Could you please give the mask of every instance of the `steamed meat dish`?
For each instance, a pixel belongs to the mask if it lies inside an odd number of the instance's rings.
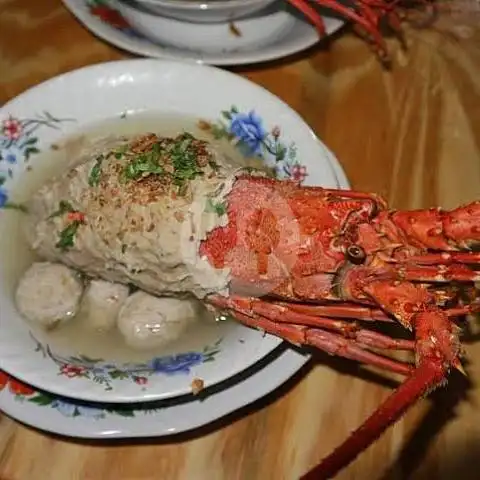
[[[235,171],[220,154],[210,148],[209,144],[185,133],[173,138],[162,138],[153,134],[145,135],[128,142],[123,138],[113,141],[108,150],[91,158],[88,154],[64,175],[48,182],[30,200],[27,231],[31,245],[42,258],[63,263],[92,277],[125,284],[130,283],[147,292],[159,295],[172,295],[191,291],[198,298],[226,288],[228,281],[228,271],[214,268],[198,254],[200,242],[210,230],[226,221],[227,217],[222,210],[222,200],[234,178]]]
[[[63,320],[72,319],[83,327],[82,334],[93,335],[100,333],[137,351],[159,349],[174,343],[202,317],[198,300],[212,292],[221,292],[227,289],[229,270],[215,269],[199,254],[199,244],[216,226],[225,224],[227,219],[223,202],[240,168],[208,143],[185,133],[174,137],[161,137],[151,134],[134,137],[107,137],[89,145],[88,150],[68,158],[69,169],[41,186],[28,201],[25,227],[26,237],[35,254],[45,261],[26,272],[18,284],[17,303],[20,314],[37,325],[53,327]],[[132,288],[140,290],[131,294]]]
[[[73,270],[61,264],[46,262],[37,262],[30,267],[20,280],[16,292],[16,301],[17,307],[22,315],[31,322],[45,328],[52,328],[58,324],[72,319],[77,314],[83,290],[83,284],[78,274]]]
[[[149,349],[162,347],[178,339],[195,317],[196,312],[195,303],[190,300],[181,300],[173,298],[161,298],[139,291],[129,297],[123,306],[118,317],[118,327],[125,340],[126,344],[135,349]]]
[[[129,294],[129,290],[128,286],[99,279],[92,279],[85,290],[81,307],[83,315],[88,328],[94,329],[100,331],[107,331],[113,329],[116,325],[118,314],[122,306]]]

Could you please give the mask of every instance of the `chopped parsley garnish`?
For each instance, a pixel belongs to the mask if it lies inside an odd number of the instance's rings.
[[[57,243],[56,242],[56,247],[64,251],[65,251],[74,246],[74,242],[75,236],[79,227],[82,222],[78,221],[75,221],[71,223],[60,232],[60,237]]]
[[[221,216],[227,213],[227,207],[226,202],[222,202],[214,203],[212,199],[210,197],[207,201],[206,208],[206,212],[215,213],[219,216]]]
[[[58,240],[55,246],[64,251],[73,246],[75,236],[80,225],[84,223],[85,214],[74,209],[68,201],[63,200],[59,202],[59,208],[47,218],[49,219],[66,214],[68,214],[67,219],[70,223],[60,232]]]
[[[138,180],[149,175],[160,175],[170,183],[178,187],[178,193],[181,195],[185,194],[188,188],[188,181],[204,174],[203,170],[199,164],[199,146],[194,136],[188,133],[183,133],[172,141],[166,141],[153,143],[148,151],[135,155],[132,160],[126,164],[122,172],[122,179],[127,181],[130,180]],[[212,169],[216,166],[214,162],[208,161]],[[203,155],[207,154],[202,152]]]
[[[186,181],[194,179],[195,177],[204,173],[197,165],[197,153],[194,148],[191,148],[194,137],[190,134],[184,132],[173,146],[170,152],[170,157],[174,168],[173,179],[173,183],[179,187],[185,184]]]
[[[123,172],[123,175],[126,180],[136,180],[144,176],[151,174],[163,174],[164,172],[163,168],[158,164],[159,157],[152,152],[141,154],[137,157],[131,162],[126,165]]]
[[[24,213],[28,213],[28,210],[26,206],[25,205],[11,202],[7,202],[0,208],[7,209],[16,210],[20,211]]]
[[[97,186],[99,184],[101,175],[101,166],[104,159],[104,155],[101,155],[97,157],[95,165],[92,168],[89,175],[88,182],[91,187]]]
[[[60,216],[66,213],[73,212],[75,211],[71,204],[68,202],[63,200],[59,202],[59,208],[48,217],[48,219],[54,218],[55,217]]]

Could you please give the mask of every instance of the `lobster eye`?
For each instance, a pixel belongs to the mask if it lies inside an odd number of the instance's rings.
[[[366,253],[365,252],[360,246],[356,245],[351,245],[347,248],[346,253],[348,258],[352,263],[357,264],[361,264],[365,261],[366,257]]]

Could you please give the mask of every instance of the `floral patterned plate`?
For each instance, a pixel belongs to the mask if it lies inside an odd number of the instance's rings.
[[[68,136],[107,119],[138,118],[134,116],[148,112],[173,113],[200,119],[202,126],[216,136],[224,136],[246,155],[256,157],[270,166],[277,176],[311,184],[335,187],[339,183],[331,164],[336,160],[298,115],[279,99],[262,88],[236,75],[211,67],[179,62],[143,59],[106,63],[83,68],[52,79],[24,93],[7,104],[0,111],[0,207],[0,229],[5,228],[10,215],[23,215],[20,211],[7,209],[15,204],[15,189],[20,188],[34,169],[41,153]],[[206,389],[252,366],[281,344],[281,340],[256,330],[237,325],[196,351],[183,351],[171,356],[152,358],[145,362],[119,364],[100,358],[88,358],[80,352],[59,353],[52,346],[36,341],[27,325],[18,315],[5,271],[9,254],[9,232],[2,232],[0,239],[0,302],[2,306],[0,320],[0,369],[35,387],[60,395],[85,400],[111,403],[158,400],[191,393],[193,379],[202,379]],[[202,95],[197,94],[198,85],[202,85]],[[89,101],[77,101],[80,95]]]
[[[180,59],[193,62],[217,65],[238,65],[269,61],[297,53],[314,45],[321,39],[313,26],[290,8],[285,8],[282,2],[278,2],[265,12],[249,19],[236,21],[233,28],[231,24],[196,25],[145,13],[117,0],[63,0],[64,4],[81,23],[95,35],[112,44],[127,51],[144,56],[157,58]],[[324,18],[327,35],[331,35],[344,25],[344,21],[335,17],[329,12]],[[131,17],[129,21],[121,14],[120,10]],[[217,45],[222,45],[221,51]],[[135,22],[135,29],[131,22]],[[141,29],[145,34],[140,33]]]

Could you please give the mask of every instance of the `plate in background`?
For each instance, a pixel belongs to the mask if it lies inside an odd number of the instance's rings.
[[[193,42],[190,50],[155,43],[139,33],[131,26],[119,12],[117,0],[63,0],[64,4],[83,25],[98,37],[122,49],[132,53],[148,57],[171,59],[177,59],[192,62],[210,64],[219,66],[249,64],[268,61],[281,58],[304,50],[316,44],[320,39],[318,34],[314,27],[299,15],[291,13],[291,8],[284,15],[290,15],[293,20],[289,29],[281,36],[275,38],[273,43],[265,44],[269,39],[264,39],[261,45],[254,45],[246,50],[232,51],[216,53],[196,51],[196,46]],[[346,22],[332,17],[324,17],[327,34],[330,35],[339,29]],[[227,35],[231,35],[227,26],[224,29]],[[240,27],[242,22],[234,22]]]

